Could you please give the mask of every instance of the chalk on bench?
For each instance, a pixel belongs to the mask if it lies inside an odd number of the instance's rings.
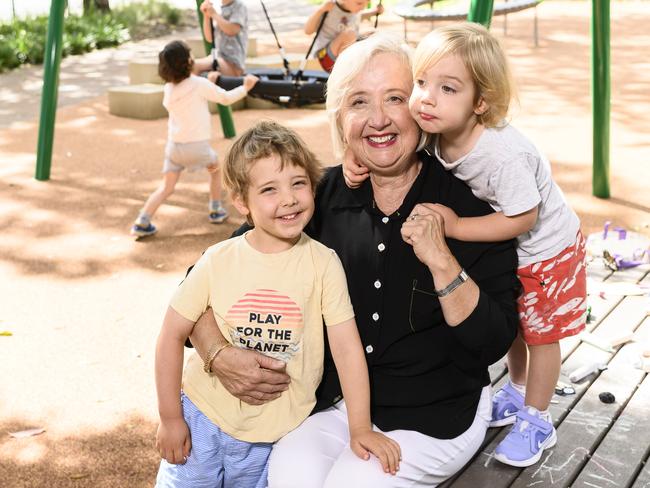
[[[569,374],[569,379],[575,383],[579,382],[591,374],[607,369],[607,365],[602,363],[596,362],[589,364],[585,365],[578,368]]]

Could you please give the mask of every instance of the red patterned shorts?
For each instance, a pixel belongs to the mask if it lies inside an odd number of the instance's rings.
[[[529,345],[538,345],[556,343],[559,339],[577,334],[585,328],[587,309],[586,281],[585,242],[582,232],[578,232],[575,243],[550,259],[520,267],[517,273],[523,287],[522,293],[518,299],[518,309],[520,321],[520,330],[525,343]]]

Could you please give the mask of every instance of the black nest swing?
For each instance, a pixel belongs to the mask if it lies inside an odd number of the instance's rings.
[[[325,90],[328,78],[328,73],[324,71],[306,70],[285,70],[277,68],[258,68],[247,71],[260,79],[247,95],[289,107],[298,107],[306,105],[324,103],[326,98]],[[227,90],[234,88],[243,84],[243,77],[220,76],[217,81],[217,85]]]
[[[260,79],[247,95],[267,100],[277,104],[289,107],[298,107],[306,105],[325,103],[326,99],[326,87],[329,75],[326,71],[314,70],[303,70],[320,32],[328,12],[322,16],[311,44],[303,60],[299,69],[292,70],[281,45],[263,0],[260,1],[265,15],[275,39],[281,57],[283,61],[284,69],[274,68],[258,68],[249,70],[248,73],[256,76]],[[230,90],[243,84],[243,77],[220,76],[215,84],[226,90]],[[213,49],[213,70],[217,70],[218,66],[215,53],[217,49]],[[212,26],[213,48],[215,43],[214,26]],[[378,24],[379,14],[377,14],[374,25],[375,30]]]
[[[254,97],[270,101],[277,104],[289,107],[298,107],[306,105],[324,103],[326,99],[326,86],[329,73],[317,70],[303,70],[327,15],[323,15],[313,40],[303,60],[299,69],[291,69],[263,1],[260,0],[263,10],[275,39],[283,61],[284,69],[278,68],[259,68],[248,70],[247,73],[257,76],[259,80],[248,95]],[[219,76],[216,84],[227,91],[243,84],[243,77]],[[213,51],[213,70],[217,70],[218,66],[214,48]],[[212,27],[213,48],[215,43],[214,27]]]

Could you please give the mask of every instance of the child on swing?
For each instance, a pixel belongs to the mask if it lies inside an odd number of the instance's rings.
[[[217,155],[210,146],[211,130],[211,115],[208,108],[208,101],[229,105],[243,98],[258,80],[256,76],[246,75],[242,86],[226,91],[207,80],[191,74],[194,62],[188,46],[183,41],[171,41],[159,54],[159,75],[165,82],[163,104],[169,113],[168,136],[163,165],[163,179],[160,185],[149,197],[140,211],[131,229],[131,234],[139,238],[154,235],[158,230],[151,220],[159,207],[173,192],[183,169],[193,171],[205,168],[209,172],[210,183],[209,222],[217,224],[224,222],[229,215],[221,203],[221,186],[218,172]]]
[[[356,41],[359,35],[359,27],[360,21],[369,17],[382,14],[384,9],[380,2],[376,8],[365,9],[368,0],[327,0],[307,19],[304,30],[305,34],[310,35],[317,31],[322,18],[326,16],[320,29],[313,48],[314,57],[316,57],[324,70],[330,73],[338,56],[343,50]]]
[[[514,89],[505,54],[498,42],[482,25],[464,22],[439,28],[425,36],[416,48],[413,67],[414,87],[409,103],[412,115],[424,132],[432,135],[428,150],[435,153],[443,166],[468,185],[477,197],[489,203],[497,212],[487,216],[467,218],[457,216],[451,209],[434,203],[431,208],[443,216],[446,237],[467,241],[496,241],[518,238],[519,275],[523,290],[518,300],[520,332],[508,353],[509,382],[494,394],[491,427],[515,424],[495,450],[495,459],[512,466],[523,467],[538,463],[544,450],[556,444],[556,434],[548,408],[560,373],[561,359],[559,340],[584,330],[586,319],[586,291],[585,240],[580,231],[580,222],[552,178],[550,164],[531,142],[505,120]],[[354,185],[364,180],[366,171],[352,161],[346,161],[348,178]]]
[[[228,76],[243,76],[248,44],[248,19],[247,8],[242,0],[222,0],[219,12],[214,6],[211,0],[204,0],[200,6],[200,10],[203,15],[203,22],[202,29],[206,41],[213,44],[216,51],[205,57],[197,59],[192,70],[196,74],[208,72],[207,78],[214,84],[220,74]],[[214,65],[213,61],[217,62],[218,67]]]

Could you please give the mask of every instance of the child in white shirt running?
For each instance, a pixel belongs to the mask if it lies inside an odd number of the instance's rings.
[[[148,198],[131,228],[131,234],[137,237],[144,237],[156,234],[157,228],[150,221],[161,204],[173,193],[181,172],[185,169],[193,171],[205,168],[209,172],[210,183],[209,222],[218,224],[226,220],[228,214],[221,202],[221,186],[218,172],[217,155],[210,145],[211,131],[211,116],[207,102],[214,102],[224,105],[229,105],[243,98],[258,80],[256,76],[246,75],[242,85],[227,92],[206,79],[190,74],[194,62],[188,46],[183,41],[171,41],[159,54],[159,75],[165,82],[163,104],[169,113],[168,136],[163,167],[163,178],[161,184]]]

